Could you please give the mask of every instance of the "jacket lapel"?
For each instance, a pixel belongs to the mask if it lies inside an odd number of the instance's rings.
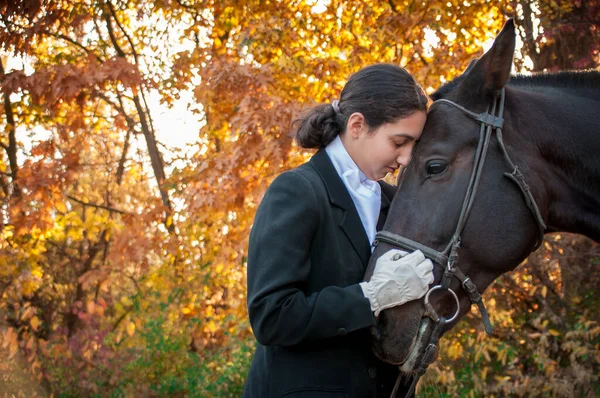
[[[353,247],[358,254],[365,267],[371,254],[370,245],[369,241],[355,206],[343,182],[334,167],[325,150],[321,149],[310,159],[324,182],[328,192],[330,202],[343,210],[343,215],[339,223],[341,228],[347,236]]]

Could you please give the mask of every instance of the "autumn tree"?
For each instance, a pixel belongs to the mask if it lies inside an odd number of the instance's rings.
[[[550,71],[597,68],[600,46],[600,2],[596,0],[562,2],[542,0],[532,2],[520,0],[512,2],[512,7],[516,10],[517,18],[521,25],[519,30],[524,46],[524,53],[531,59],[532,65],[531,71]]]
[[[406,67],[429,91],[460,73],[502,26],[506,15],[518,14],[524,39],[529,37],[527,21],[539,18],[543,27],[569,20],[575,27],[596,8],[582,1],[571,8],[541,1],[528,11],[526,2],[490,0],[460,1],[294,1],[282,2],[89,0],[84,2],[50,1],[0,2],[1,88],[3,101],[0,114],[0,305],[10,325],[2,339],[4,347],[27,354],[33,372],[45,381],[47,390],[65,395],[142,395],[239,396],[254,345],[245,310],[245,268],[247,241],[255,210],[272,178],[309,158],[294,145],[288,129],[292,120],[307,106],[336,99],[349,74],[373,62],[390,62]],[[444,357],[451,359],[431,374],[438,392],[522,393],[525,380],[543,381],[540,364],[581,389],[589,387],[598,364],[596,323],[589,313],[553,311],[564,323],[559,328],[550,310],[562,299],[561,270],[555,258],[561,241],[551,240],[536,268],[525,265],[521,272],[497,284],[489,295],[505,296],[510,282],[510,300],[497,299],[494,309],[502,335],[484,341],[474,318],[466,320],[444,347]],[[163,109],[176,109],[187,95],[194,98],[187,111],[204,124],[187,150],[176,149],[168,140],[182,131],[157,132],[158,115],[150,99],[158,98]],[[531,325],[548,346],[566,345],[546,355],[528,344],[523,352],[539,358],[520,368],[514,362],[523,339],[532,340],[513,325]],[[559,47],[546,51],[552,29],[545,28],[524,51],[539,68],[551,68],[552,51],[560,58]],[[597,40],[593,37],[576,54],[571,66],[589,56],[597,62]],[[567,367],[558,356],[575,355]],[[591,250],[583,264],[590,265],[596,255]],[[466,365],[475,356],[479,370]],[[575,295],[591,306],[595,299]],[[532,283],[543,287],[527,295]]]

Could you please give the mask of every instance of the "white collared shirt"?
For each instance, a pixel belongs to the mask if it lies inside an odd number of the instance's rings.
[[[381,205],[381,188],[377,182],[369,179],[359,168],[348,153],[338,135],[331,143],[326,146],[325,150],[347,189],[354,203],[370,243],[375,239],[377,221],[379,216]]]

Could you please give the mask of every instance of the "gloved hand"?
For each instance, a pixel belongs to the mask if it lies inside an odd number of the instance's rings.
[[[428,285],[434,282],[432,261],[424,257],[422,252],[418,250],[408,254],[404,251],[394,249],[385,253],[377,260],[372,278],[367,282],[360,283],[364,296],[369,299],[373,311],[377,317],[382,310],[403,304],[409,301],[421,298],[428,290]]]

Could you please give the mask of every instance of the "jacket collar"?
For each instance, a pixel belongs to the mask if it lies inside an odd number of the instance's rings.
[[[325,150],[321,149],[311,158],[310,162],[315,168],[319,174],[325,185],[328,193],[330,202],[334,205],[344,210],[344,214],[340,221],[340,226],[350,241],[355,250],[360,257],[365,267],[371,254],[370,244],[360,218],[352,200],[343,182],[338,174]]]

